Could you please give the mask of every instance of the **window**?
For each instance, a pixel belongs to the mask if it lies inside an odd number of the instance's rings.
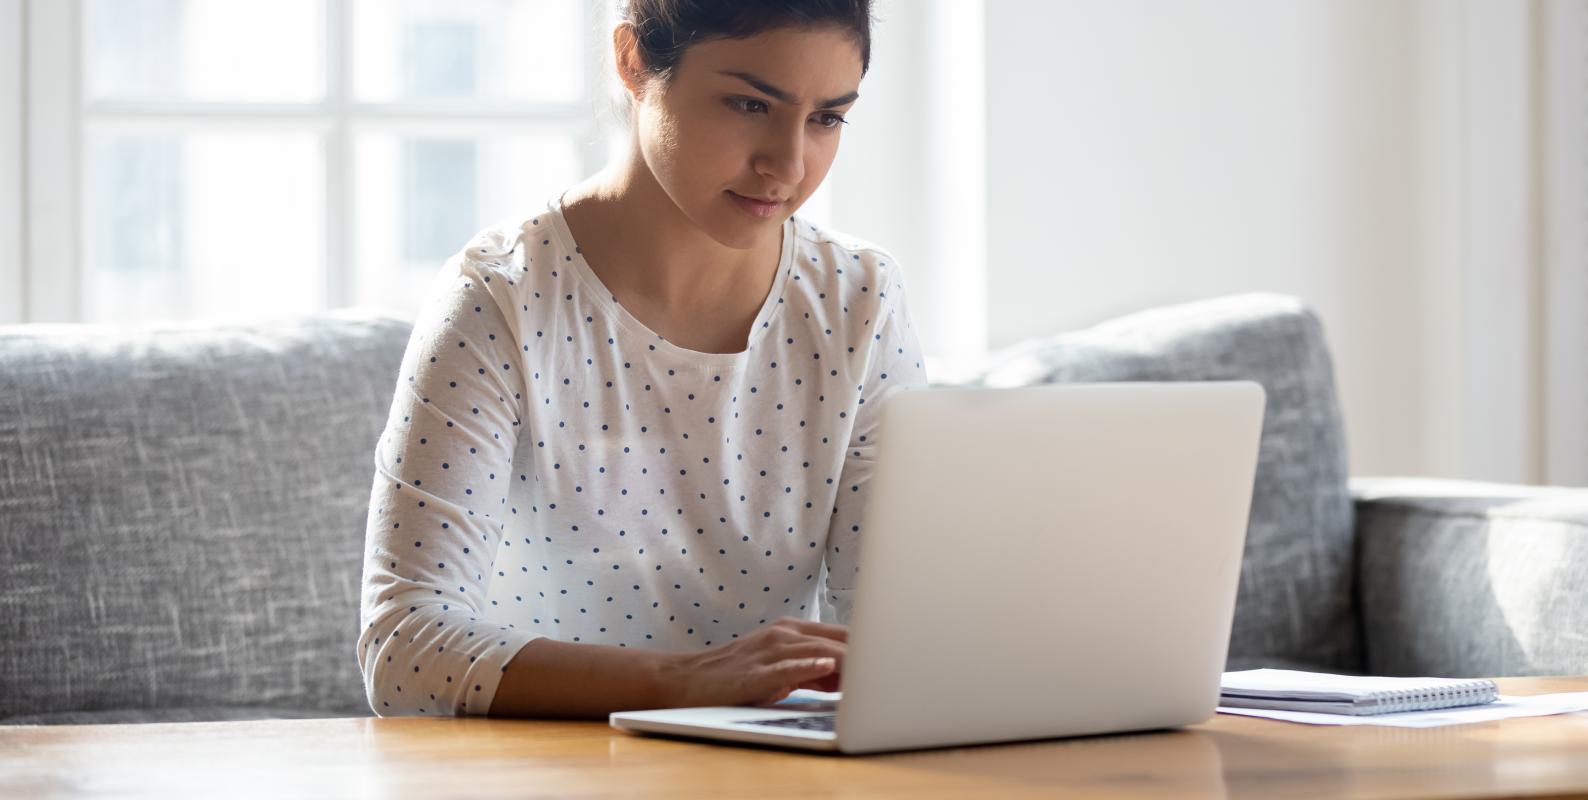
[[[66,100],[29,123],[32,133],[58,128],[65,144],[33,178],[59,176],[58,187],[48,190],[69,213],[29,223],[34,239],[68,237],[72,245],[43,265],[37,240],[28,249],[29,321],[129,322],[307,313],[342,306],[376,306],[411,317],[431,274],[480,227],[508,216],[534,213],[556,191],[599,169],[618,140],[596,113],[611,8],[607,3],[566,0],[55,0],[29,3],[28,41],[36,53],[52,44],[67,52],[44,74],[50,56],[29,54],[30,86],[57,89]]]
[[[0,294],[0,322],[131,322],[285,315],[349,306],[377,307],[411,319],[434,271],[481,226],[538,211],[552,194],[599,169],[625,140],[604,107],[615,0],[0,0],[0,68],[14,58],[17,70],[0,69],[0,106],[24,113],[0,116],[0,147],[17,155],[0,163]],[[799,212],[812,220],[828,220],[831,176]]]

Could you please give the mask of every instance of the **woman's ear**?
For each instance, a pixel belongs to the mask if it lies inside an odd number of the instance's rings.
[[[646,71],[643,59],[639,50],[637,35],[632,22],[624,21],[614,27],[613,34],[614,59],[617,75],[634,102],[638,102],[642,97],[646,83]]]

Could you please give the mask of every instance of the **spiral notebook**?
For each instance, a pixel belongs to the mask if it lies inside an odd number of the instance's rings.
[[[1419,711],[1487,704],[1498,699],[1498,687],[1493,681],[1484,679],[1369,677],[1274,669],[1256,669],[1224,673],[1221,681],[1219,706],[1358,715],[1371,715],[1410,711]]]

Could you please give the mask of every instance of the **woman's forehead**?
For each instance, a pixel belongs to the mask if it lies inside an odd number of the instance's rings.
[[[678,72],[689,72],[692,78],[739,83],[748,87],[760,82],[756,89],[781,99],[767,87],[775,88],[799,101],[808,101],[813,104],[847,95],[857,90],[861,77],[860,49],[851,36],[839,29],[808,30],[781,28],[744,38],[707,40],[691,46],[680,61]]]

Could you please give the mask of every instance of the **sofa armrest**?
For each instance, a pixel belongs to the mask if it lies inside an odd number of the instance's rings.
[[[1588,674],[1588,490],[1433,479],[1356,478],[1350,484],[1355,513],[1357,587],[1367,668],[1370,674],[1462,677]]]

